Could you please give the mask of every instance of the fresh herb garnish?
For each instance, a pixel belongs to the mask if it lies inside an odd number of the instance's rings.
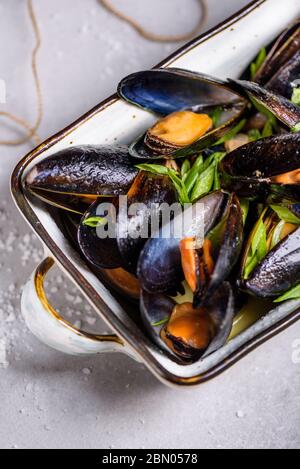
[[[185,183],[186,189],[189,195],[197,180],[199,174],[203,168],[202,168],[204,164],[203,156],[201,154],[196,160],[190,170],[186,175],[186,177],[184,181]]]
[[[187,158],[183,163],[181,169],[181,176],[184,177],[188,173],[191,168],[191,165],[189,160]]]
[[[214,183],[215,175],[216,162],[214,161],[205,171],[200,174],[191,194],[191,201],[193,202],[211,191]]]
[[[246,119],[242,119],[237,125],[232,128],[219,139],[215,145],[219,145],[225,143],[233,138],[239,133],[242,131],[247,122],[247,120]]]
[[[260,51],[254,62],[251,64],[250,69],[251,75],[251,79],[254,80],[257,73],[263,64],[267,56],[267,51],[265,47],[260,50]]]
[[[262,137],[264,138],[271,137],[273,135],[274,131],[274,124],[273,120],[268,119],[266,123],[262,132]]]
[[[291,130],[294,134],[295,133],[300,132],[300,122],[294,126]]]
[[[289,300],[295,299],[299,299],[300,297],[300,284],[291,289],[283,295],[276,299],[274,302],[277,303],[283,302]]]
[[[255,229],[250,247],[246,261],[244,271],[244,278],[248,279],[250,275],[255,268],[264,258],[267,254],[267,231],[265,225],[263,221],[263,215],[258,222]]]
[[[243,215],[243,222],[245,226],[245,224],[248,216],[250,205],[250,204],[249,200],[243,198],[241,199],[240,200],[240,204]]]
[[[83,225],[86,226],[93,228],[97,228],[99,226],[105,226],[108,222],[106,218],[97,216],[93,216],[95,217],[90,217],[88,218],[83,221]]]
[[[165,324],[169,321],[169,317],[165,318],[157,322],[153,323],[152,324],[153,327],[157,327]]]
[[[267,121],[264,128],[262,133],[262,137],[265,137],[273,135],[277,130],[278,126],[278,124],[276,116],[267,108],[261,103],[256,100],[255,98],[251,97],[249,97],[252,103],[252,104],[259,113],[263,115],[267,118]]]
[[[138,169],[156,174],[163,175],[168,175],[169,170],[166,166],[155,164],[140,164],[136,165],[137,170]]]
[[[168,174],[174,185],[177,191],[179,196],[179,200],[182,205],[190,203],[190,201],[189,196],[184,183],[180,177],[178,176],[174,170],[170,170],[169,169]]]
[[[293,103],[299,106],[300,106],[300,87],[295,87],[293,90],[293,92],[291,100]]]
[[[257,129],[251,129],[250,131],[249,129],[248,135],[250,142],[254,142],[261,139],[262,137],[262,136],[261,132]]]
[[[280,219],[286,223],[297,224],[295,225],[300,225],[300,219],[287,208],[282,206],[272,205],[271,207],[276,213]]]
[[[211,114],[211,120],[212,118],[214,128],[217,128],[219,126],[220,120],[221,115],[223,110],[222,107],[218,106],[217,105]]]

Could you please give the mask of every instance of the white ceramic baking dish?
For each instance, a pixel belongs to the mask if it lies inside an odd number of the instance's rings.
[[[33,165],[48,156],[71,145],[111,143],[129,143],[153,123],[153,115],[125,103],[114,96],[101,103],[77,121],[48,140],[22,159],[12,174],[12,193],[18,207],[45,246],[45,259],[34,273],[24,289],[22,300],[22,311],[28,326],[39,339],[54,348],[67,353],[79,355],[115,351],[124,352],[145,364],[153,374],[165,383],[180,385],[200,384],[224,371],[252,350],[299,319],[300,315],[300,302],[294,301],[282,305],[267,314],[227,343],[223,348],[205,359],[189,365],[179,364],[160,351],[148,338],[126,310],[104,286],[79,256],[64,234],[48,206],[30,198],[23,186],[24,177]],[[230,19],[185,46],[163,62],[162,67],[177,67],[207,73],[220,78],[239,77],[261,48],[272,41],[286,26],[300,15],[300,0],[259,0],[252,2]],[[49,304],[43,286],[44,277],[55,261],[70,277],[113,331],[111,335],[95,336],[78,330],[66,322]]]

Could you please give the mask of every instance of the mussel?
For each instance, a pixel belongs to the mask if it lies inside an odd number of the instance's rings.
[[[201,246],[197,247],[197,242],[195,238],[186,238],[180,241],[181,261],[186,280],[194,294],[194,299],[193,303],[194,307],[204,304],[209,300],[225,279],[227,279],[237,262],[242,249],[243,235],[243,215],[238,198],[233,194],[228,197],[227,203],[224,208],[224,213],[218,224],[211,230],[206,235]]]
[[[167,69],[156,69],[133,74],[121,81],[118,90],[120,96],[131,103],[143,108],[167,117],[162,118],[131,146],[129,151],[133,157],[141,159],[166,157],[178,158],[193,155],[203,149],[215,143],[234,122],[240,118],[246,107],[246,101],[237,93],[231,90],[227,82],[198,73],[180,69],[171,68]],[[218,123],[214,122],[214,113],[218,110]]]
[[[300,199],[300,133],[290,133],[283,135],[279,135],[247,144],[228,154],[222,161],[220,167],[223,188],[234,192],[239,196],[265,203],[271,203],[288,202],[297,203]]]
[[[300,219],[294,213],[288,209],[281,206],[272,206],[272,208],[266,208],[259,219],[252,232],[247,243],[242,262],[241,274],[239,282],[240,288],[257,297],[268,298],[277,297],[285,293],[295,286],[300,283]]]
[[[131,187],[124,202],[122,198],[116,199],[110,204],[95,202],[89,209],[81,221],[78,233],[79,246],[87,259],[97,267],[108,269],[123,267],[128,271],[135,274],[139,255],[150,234],[151,228],[151,221],[160,227],[160,207],[164,204],[171,205],[176,202],[177,196],[173,185],[167,176],[148,173],[141,171]],[[101,236],[99,236],[99,227],[90,227],[86,221],[95,217],[108,221],[101,228]]]
[[[180,242],[182,238],[193,237],[202,238],[220,219],[222,212],[226,195],[220,191],[204,197],[197,202],[191,207],[184,211],[181,210],[169,223],[163,225],[159,232],[153,237],[147,241],[140,255],[139,259],[137,272],[141,283],[142,288],[150,294],[163,293],[170,291],[176,292],[176,290],[184,278],[184,275],[181,263]]]
[[[176,302],[176,300],[162,294],[156,295],[152,295],[146,292],[142,292],[140,301],[142,318],[146,328],[153,340],[159,347],[169,351],[185,360],[194,361],[210,354],[225,344],[231,332],[235,310],[233,293],[230,284],[225,282],[211,298],[211,301],[204,307],[195,308],[191,302]]]
[[[243,80],[229,80],[233,88],[238,92],[243,93],[251,99],[254,100],[269,111],[276,116],[276,118],[289,128],[294,128],[300,121],[300,107],[293,103],[288,99],[283,96],[277,94],[272,91],[262,87],[256,83]]]
[[[296,85],[295,80],[300,78],[300,23],[299,20],[284,31],[271,49],[266,59],[256,74],[255,81],[273,91],[282,95],[289,99],[291,99],[293,88]]]
[[[109,197],[126,194],[138,173],[129,155],[127,147],[119,145],[113,146],[88,146],[72,147],[50,156],[34,166],[27,175],[25,183],[27,188],[35,195],[52,204],[82,214],[82,202],[85,207],[83,211],[96,199],[101,196]]]
[[[243,233],[243,217],[239,202],[235,195],[231,195],[218,191],[204,197],[186,211],[177,215],[171,223],[163,227],[158,236],[148,241],[140,255],[138,266],[138,277],[144,290],[152,294],[171,292],[177,291],[184,277],[194,294],[193,306],[196,308],[207,303],[208,300],[228,276],[238,260],[242,245]],[[182,228],[184,215],[190,220],[185,230],[181,228],[180,235],[176,235],[178,227]],[[192,212],[197,209],[197,216]]]

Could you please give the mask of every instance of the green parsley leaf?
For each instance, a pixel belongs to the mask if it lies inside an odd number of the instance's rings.
[[[169,317],[165,318],[157,322],[153,323],[152,324],[153,327],[157,327],[165,324],[169,321]]]
[[[267,56],[267,52],[266,48],[262,48],[259,53],[255,60],[251,65],[250,68],[251,74],[251,78],[253,81],[257,73],[263,64]]]
[[[295,133],[300,132],[300,122],[294,126],[291,130],[294,134]]]
[[[243,129],[247,122],[247,120],[246,119],[242,119],[237,125],[232,128],[219,139],[215,145],[219,145],[224,143],[230,140],[235,137],[238,133],[240,133],[242,129]]]
[[[276,299],[274,302],[277,303],[283,302],[289,300],[295,299],[299,299],[300,297],[300,284],[291,289],[283,295]]]
[[[154,164],[139,164],[135,166],[138,169],[156,174],[163,175],[168,175],[168,168],[162,165]]]
[[[287,223],[296,224],[296,225],[300,225],[300,218],[299,218],[295,215],[287,208],[282,206],[272,205],[271,207],[276,213],[281,220]]]
[[[108,222],[106,218],[102,217],[94,216],[95,217],[90,217],[86,219],[83,221],[83,225],[86,226],[93,228],[97,228],[99,226],[105,226]]]
[[[300,87],[295,87],[293,90],[293,92],[291,100],[293,103],[299,106],[300,106]]]
[[[203,196],[211,191],[213,187],[215,175],[215,170],[216,164],[214,161],[205,171],[200,174],[191,194],[191,201],[193,202],[197,200],[202,196]]]

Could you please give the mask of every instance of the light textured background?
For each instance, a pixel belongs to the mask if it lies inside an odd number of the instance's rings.
[[[144,367],[121,355],[107,355],[84,359],[71,358],[50,350],[38,342],[26,329],[20,316],[19,297],[22,286],[42,255],[40,245],[14,207],[10,198],[8,184],[10,172],[20,157],[30,150],[30,144],[17,148],[0,147],[0,432],[0,448],[157,448],[266,447],[300,447],[299,423],[300,417],[299,366],[292,363],[292,345],[300,336],[299,323],[267,343],[218,379],[199,388],[184,390],[171,390],[158,383]],[[103,11],[95,0],[35,0],[37,14],[41,25],[43,45],[39,58],[39,67],[44,97],[45,114],[40,133],[43,139],[59,130],[113,92],[120,78],[134,71],[152,66],[180,45],[150,43],[142,39],[129,27]],[[1,110],[13,111],[33,121],[35,114],[35,98],[29,61],[33,38],[24,0],[0,0],[0,77],[7,83],[7,105],[0,105]],[[193,25],[197,11],[197,0],[114,0],[115,4],[151,26],[153,30],[174,33],[186,31]],[[52,275],[48,289],[55,303],[73,322],[84,323],[95,329],[99,326],[89,308],[68,282],[56,272]],[[246,0],[208,0],[210,11],[208,26],[212,26],[246,4]],[[15,135],[11,126],[0,121],[0,139]]]

